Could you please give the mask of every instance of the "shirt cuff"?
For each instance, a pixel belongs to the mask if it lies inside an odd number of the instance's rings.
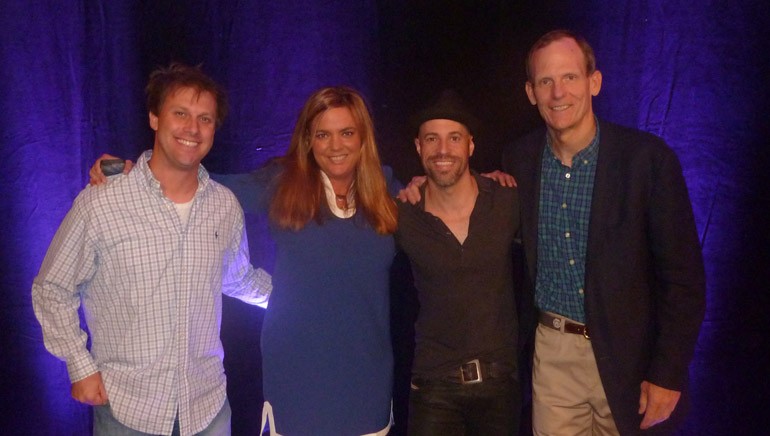
[[[86,352],[82,355],[71,358],[66,360],[67,370],[71,383],[79,381],[99,371],[99,370],[90,353]]]

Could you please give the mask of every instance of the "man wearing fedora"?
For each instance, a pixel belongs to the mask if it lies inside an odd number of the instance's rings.
[[[471,172],[467,163],[474,150],[473,134],[477,128],[477,121],[463,106],[458,95],[446,90],[434,104],[417,114],[415,145],[427,176],[427,182],[421,188],[421,200],[415,204],[399,203],[399,227],[395,238],[410,259],[420,306],[415,326],[415,350],[409,406],[408,434],[413,435],[516,435],[519,426],[520,390],[517,375],[517,343],[518,329],[513,292],[513,248],[519,227],[518,192]]]

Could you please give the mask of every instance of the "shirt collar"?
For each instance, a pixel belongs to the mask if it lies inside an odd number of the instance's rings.
[[[336,203],[336,196],[329,177],[323,171],[319,170],[324,187],[325,194],[328,206],[331,212],[336,216],[340,218],[350,218],[356,213],[355,200],[355,182],[348,191],[347,196],[347,203],[349,207],[346,209],[339,208]]]
[[[152,192],[165,198],[160,187],[160,183],[153,174],[148,164],[152,156],[152,150],[147,150],[142,153],[136,163],[135,169],[140,171],[143,179]],[[204,191],[208,186],[210,178],[209,174],[202,164],[198,166],[198,172],[197,176],[198,182],[198,186],[196,191],[196,195]]]
[[[600,139],[600,125],[597,117],[594,114],[594,118],[596,127],[596,132],[594,137],[588,146],[578,152],[573,158],[573,165],[577,163],[580,164],[588,164],[595,163],[597,159]],[[546,146],[544,151],[544,155],[557,160],[558,158],[552,149],[551,138],[546,131]]]

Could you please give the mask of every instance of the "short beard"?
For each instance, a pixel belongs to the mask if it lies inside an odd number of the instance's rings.
[[[435,184],[439,187],[444,188],[448,188],[454,186],[468,169],[468,164],[467,160],[463,161],[459,158],[455,157],[451,157],[452,160],[461,163],[457,167],[455,171],[447,173],[448,172],[438,172],[433,170],[427,163],[431,160],[435,159],[439,160],[447,157],[439,154],[438,156],[433,156],[427,160],[428,162],[423,162],[423,166],[426,172],[427,177]]]

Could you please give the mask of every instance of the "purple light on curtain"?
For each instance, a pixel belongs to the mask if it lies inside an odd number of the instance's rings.
[[[43,4],[31,8],[22,1],[5,5],[0,24],[3,29],[0,90],[3,117],[2,142],[4,150],[0,178],[5,205],[3,209],[3,231],[0,237],[3,260],[0,267],[6,290],[0,325],[7,342],[19,347],[4,355],[2,370],[4,379],[15,384],[13,400],[25,406],[2,411],[3,419],[13,418],[34,422],[40,417],[40,410],[50,409],[57,418],[78,415],[80,407],[67,400],[69,392],[58,389],[46,381],[48,377],[67,377],[62,365],[43,349],[39,328],[32,315],[29,293],[31,283],[55,229],[84,179],[70,169],[80,170],[81,149],[76,146],[82,142],[84,127],[80,121],[84,106],[82,71],[83,52],[77,42],[83,40],[83,30],[77,4],[62,5],[53,12]],[[62,17],[75,18],[64,20],[51,20],[51,11]],[[39,429],[53,429],[49,424],[43,423]],[[39,404],[37,409],[30,408],[28,404]]]
[[[0,328],[12,348],[3,358],[2,372],[14,395],[3,400],[12,409],[1,411],[2,419],[26,425],[0,425],[0,429],[17,428],[21,433],[60,434],[65,430],[77,434],[89,433],[91,409],[72,400],[69,393],[69,381],[64,364],[44,350],[39,327],[32,313],[30,297],[31,284],[55,231],[77,194],[86,185],[88,168],[105,146],[121,154],[136,138],[136,121],[147,117],[137,110],[138,101],[131,98],[141,87],[135,87],[136,49],[132,46],[135,15],[126,2],[84,2],[78,3],[9,1],[5,3],[0,25],[2,34],[0,102],[4,116],[2,133],[3,159],[0,165],[0,181],[6,206],[2,219],[4,230],[0,239],[4,259],[1,265],[6,299],[0,318]]]

